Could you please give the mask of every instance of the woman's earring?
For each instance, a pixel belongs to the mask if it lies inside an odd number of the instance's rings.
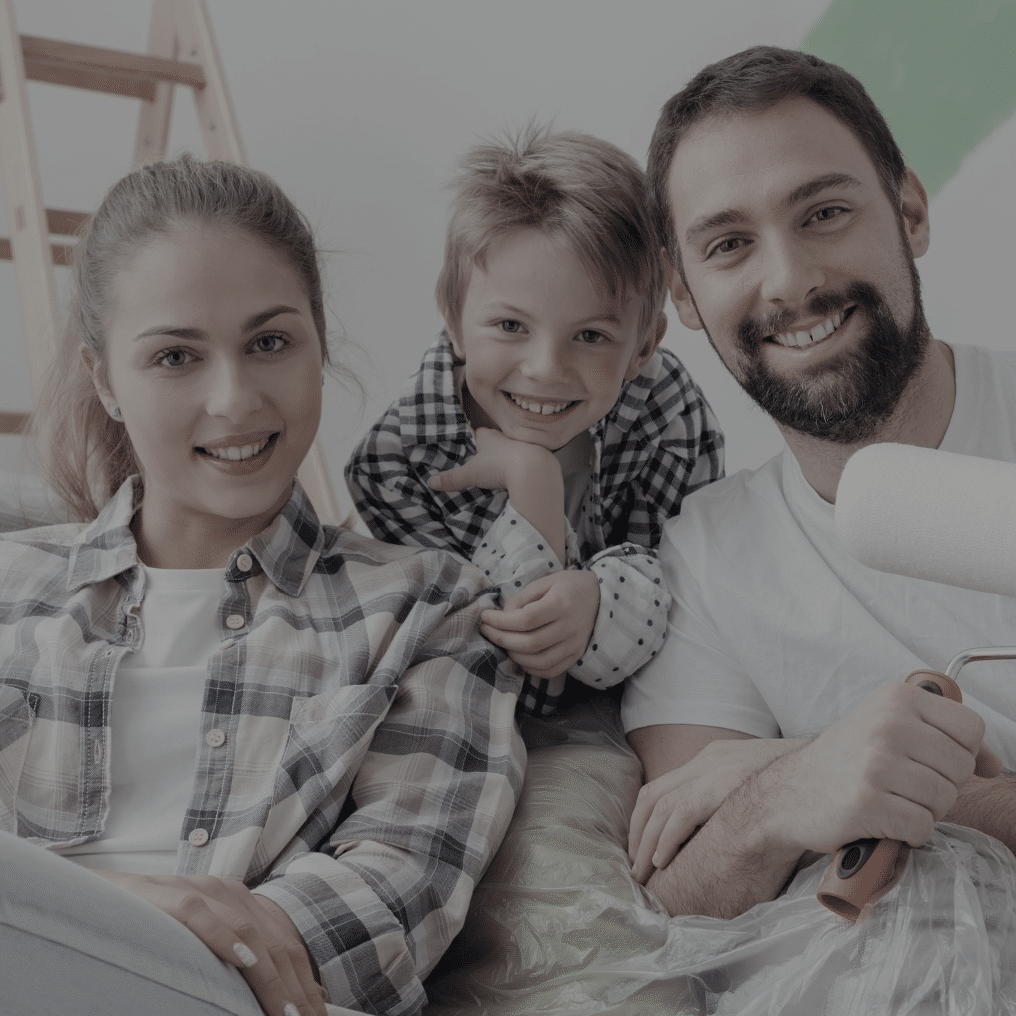
[[[325,385],[326,375],[324,371],[322,373],[321,383],[323,388]]]
[[[118,406],[113,406],[110,411],[110,416],[114,419],[120,419],[120,410]]]

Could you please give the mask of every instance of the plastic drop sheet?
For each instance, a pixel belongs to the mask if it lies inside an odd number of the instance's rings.
[[[427,1016],[521,1016],[525,1014],[632,1014],[750,1014],[754,1016],[822,1016],[826,1014],[877,1014],[881,1016],[1016,1016],[1016,860],[1000,842],[967,828],[940,823],[927,845],[912,852],[904,879],[855,926],[824,909],[814,896],[829,859],[827,855],[799,873],[783,895],[729,921],[700,917],[670,918],[653,895],[631,879],[626,850],[628,821],[640,784],[640,765],[621,735],[615,706],[604,698],[550,720],[526,720],[522,728],[530,750],[525,789],[503,845],[475,892],[465,927],[427,983]]]

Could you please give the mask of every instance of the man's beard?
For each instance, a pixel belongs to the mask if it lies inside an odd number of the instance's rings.
[[[798,377],[786,377],[770,369],[763,354],[764,338],[786,330],[800,312],[784,312],[761,322],[743,321],[736,337],[741,354],[739,383],[751,398],[778,423],[802,433],[840,444],[854,444],[870,439],[891,416],[912,377],[920,370],[930,347],[930,335],[920,298],[920,279],[912,259],[907,259],[912,280],[913,313],[906,329],[897,324],[882,293],[869,282],[853,282],[843,293],[818,295],[804,307],[808,314],[826,318],[849,306],[866,319],[868,329],[859,346],[822,362]]]

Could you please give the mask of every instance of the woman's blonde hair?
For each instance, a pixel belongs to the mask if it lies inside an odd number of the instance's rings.
[[[74,286],[65,333],[32,417],[32,434],[50,484],[65,503],[72,518],[93,519],[128,476],[141,471],[124,424],[111,419],[98,396],[80,351],[87,348],[101,377],[107,378],[105,331],[114,279],[128,256],[140,246],[190,220],[246,231],[273,249],[292,265],[305,285],[325,364],[330,366],[318,252],[309,223],[271,178],[256,170],[226,162],[205,162],[186,155],[171,161],[154,163],[134,171],[115,184],[86,224],[76,246],[72,266]]]
[[[555,132],[532,124],[516,136],[475,146],[461,159],[459,175],[451,182],[454,193],[443,267],[436,286],[436,299],[450,333],[457,335],[472,265],[483,267],[491,246],[517,228],[537,228],[555,239],[578,258],[590,276],[616,300],[634,294],[639,300],[639,332],[644,335],[654,326],[665,301],[665,283],[658,245],[649,214],[645,175],[635,160],[615,145],[580,131]]]

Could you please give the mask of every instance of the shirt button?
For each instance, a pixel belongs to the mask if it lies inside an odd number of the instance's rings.
[[[246,623],[244,617],[238,614],[228,615],[226,619],[226,625],[231,629],[235,630],[243,627]]]
[[[243,572],[247,572],[251,570],[253,563],[251,556],[245,553],[237,556],[236,563],[237,568]]]
[[[206,735],[205,739],[207,744],[213,748],[218,748],[225,744],[226,740],[226,735],[222,730],[217,728],[209,731]]]
[[[206,830],[199,828],[193,830],[189,835],[188,839],[191,844],[196,847],[200,847],[206,845],[209,839],[209,835]]]

